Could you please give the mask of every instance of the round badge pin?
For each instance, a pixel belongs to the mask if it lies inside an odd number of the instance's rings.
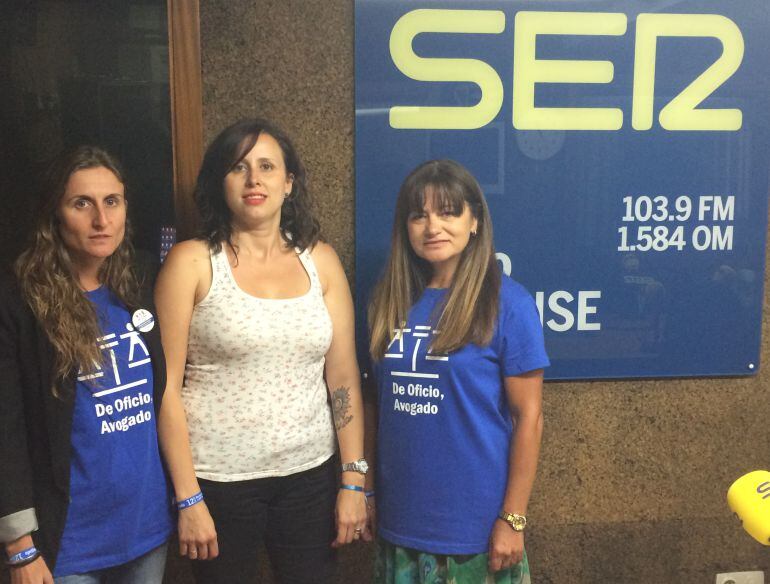
[[[155,321],[153,316],[147,309],[137,309],[132,316],[132,322],[134,329],[145,333],[151,331],[154,327]]]

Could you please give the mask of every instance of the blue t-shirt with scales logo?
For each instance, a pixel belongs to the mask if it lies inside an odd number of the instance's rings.
[[[89,572],[129,562],[162,544],[169,538],[174,526],[169,487],[160,459],[155,418],[151,357],[140,333],[134,329],[129,312],[108,289],[102,287],[86,294],[96,309],[103,335],[97,341],[104,357],[102,363],[82,367],[77,379],[71,438],[70,504],[55,569],[55,577]]]
[[[502,504],[508,479],[508,456],[512,430],[512,421],[503,383],[505,378],[549,366],[544,346],[542,327],[534,300],[522,286],[504,276],[501,287],[498,319],[491,343],[485,347],[469,344],[447,355],[432,354],[430,344],[434,333],[431,317],[436,306],[445,297],[446,289],[426,289],[410,311],[406,325],[395,334],[383,358],[374,368],[378,386],[379,413],[377,471],[378,532],[385,540],[400,546],[437,554],[475,554],[487,551],[489,536]]]

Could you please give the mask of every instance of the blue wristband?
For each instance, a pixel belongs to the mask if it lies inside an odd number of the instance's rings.
[[[34,545],[13,555],[8,558],[7,564],[12,565],[24,562],[38,555],[38,551]]]
[[[180,510],[190,507],[202,501],[203,499],[203,495],[201,491],[192,496],[182,501],[177,502],[177,509]]]
[[[360,486],[353,485],[347,484],[341,484],[340,489],[341,489],[360,492],[364,492],[364,488]]]
[[[369,490],[371,491],[365,491],[365,496],[367,499],[375,496],[375,491],[373,490]]]

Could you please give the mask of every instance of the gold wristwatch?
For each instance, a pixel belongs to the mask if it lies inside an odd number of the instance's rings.
[[[501,511],[498,517],[502,520],[506,522],[513,530],[517,532],[521,532],[525,529],[527,522],[526,516],[520,515],[513,513],[509,513],[505,511]]]

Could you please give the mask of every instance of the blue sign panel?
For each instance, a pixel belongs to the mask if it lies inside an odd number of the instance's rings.
[[[766,0],[718,1],[545,1],[500,0],[495,2],[357,0],[356,7],[356,281],[359,321],[363,323],[365,304],[387,256],[396,194],[404,177],[423,160],[451,157],[468,167],[482,185],[492,212],[498,256],[502,269],[531,290],[540,310],[552,365],[546,376],[551,379],[745,375],[758,371],[770,163],[770,4]]]

